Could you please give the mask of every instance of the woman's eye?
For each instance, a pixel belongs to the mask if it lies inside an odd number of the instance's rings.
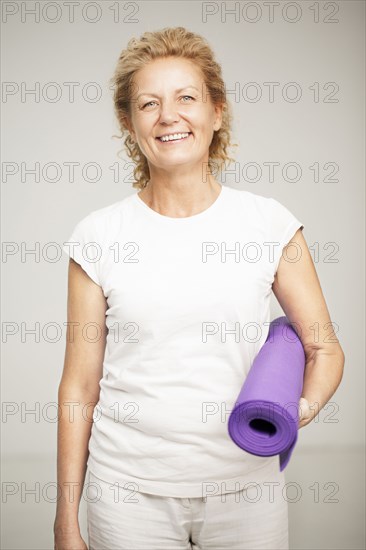
[[[153,101],[147,102],[149,103],[144,104],[142,108],[144,109],[146,107],[156,102],[152,100]],[[193,100],[194,98],[192,96],[186,95],[187,96],[182,96],[182,98],[188,98]]]
[[[144,108],[152,103],[154,103],[154,101],[151,101],[143,105],[143,109]]]

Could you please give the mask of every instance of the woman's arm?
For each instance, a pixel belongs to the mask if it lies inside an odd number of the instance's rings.
[[[272,287],[274,293],[287,317],[300,338],[304,348],[306,359],[302,397],[308,402],[311,409],[307,410],[306,401],[300,400],[300,417],[299,428],[309,424],[334,394],[342,379],[345,360],[344,353],[335,334],[339,328],[337,322],[333,327],[311,255],[301,230],[299,229],[290,242],[284,249]]]
[[[71,533],[79,533],[78,512],[87,467],[88,447],[92,425],[94,408],[99,399],[100,388],[99,382],[103,374],[103,363],[107,331],[105,321],[106,301],[101,288],[85,272],[78,263],[71,259],[69,265],[67,315],[68,324],[64,368],[58,391],[59,410],[57,448],[57,477],[59,494],[54,525],[54,533],[59,547],[63,547],[64,537]]]

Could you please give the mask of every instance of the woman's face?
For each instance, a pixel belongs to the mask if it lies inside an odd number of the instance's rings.
[[[220,128],[222,119],[222,106],[215,107],[210,98],[200,68],[191,61],[183,58],[170,57],[156,59],[137,72],[134,77],[133,90],[131,101],[131,119],[128,123],[131,135],[136,142],[147,159],[152,165],[166,169],[178,165],[192,165],[198,162],[208,162],[208,153],[214,132]],[[174,141],[162,142],[159,137],[177,133],[189,133],[188,137]]]

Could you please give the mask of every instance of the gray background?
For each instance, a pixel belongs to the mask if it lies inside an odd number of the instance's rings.
[[[120,2],[119,21],[113,22],[112,2],[97,2],[102,17],[91,24],[97,10],[81,1],[72,23],[64,3],[57,2],[59,21],[49,22],[57,17],[56,7],[41,1],[40,21],[28,14],[22,23],[21,2],[9,2],[17,12],[2,21],[2,81],[8,92],[13,85],[14,95],[2,95],[3,137],[2,240],[32,250],[52,242],[59,244],[59,259],[47,260],[43,254],[22,256],[20,251],[2,262],[2,308],[3,330],[13,326],[17,333],[3,339],[2,404],[14,413],[2,419],[2,487],[10,493],[2,507],[2,549],[53,548],[54,490],[44,493],[45,485],[56,481],[56,409],[48,404],[55,403],[64,360],[68,259],[60,250],[77,222],[91,211],[116,202],[136,191],[132,188],[127,156],[116,157],[122,144],[111,136],[118,133],[108,81],[113,73],[118,57],[130,37],[168,26],[184,26],[207,37],[221,65],[227,89],[242,92],[248,82],[256,82],[262,96],[256,103],[248,100],[254,92],[253,86],[244,98],[229,94],[234,114],[233,141],[240,145],[235,151],[237,173],[217,177],[223,184],[279,199],[304,225],[304,235],[311,250],[326,301],[346,357],[343,381],[327,407],[321,412],[317,421],[300,430],[298,443],[286,472],[286,481],[298,483],[301,493],[297,502],[290,503],[290,548],[364,548],[364,440],[365,394],[364,331],[364,229],[365,5],[363,1],[281,3],[275,9],[272,23],[265,2],[239,3],[241,14],[224,16],[224,9],[233,9],[234,3],[210,2],[217,13],[204,19],[202,2]],[[283,166],[293,161],[299,165],[302,173],[299,181],[286,181],[281,174]],[[282,97],[288,82],[296,82],[303,95],[296,103]],[[84,178],[81,168],[91,162],[99,164],[101,176],[98,182],[86,181],[96,174],[91,168]],[[38,182],[32,174],[21,177],[22,167],[32,169],[37,161],[41,168]],[[246,163],[257,163],[263,171],[257,182],[252,168],[244,176]],[[21,94],[21,86],[35,90],[37,82],[40,88],[39,97]],[[96,82],[103,94],[99,100],[91,101],[95,90],[86,84]],[[280,163],[271,182],[265,162]],[[66,82],[77,82],[74,102],[70,101]],[[273,296],[271,319],[284,313]],[[66,162],[77,162],[74,181],[70,180]],[[274,101],[270,101],[267,82],[276,82]],[[82,530],[85,538],[85,505],[82,501],[80,515]],[[115,181],[111,166],[118,162],[121,176]],[[57,179],[55,169],[46,170],[47,163],[57,163],[61,171]],[[329,182],[332,169],[325,163],[336,163],[338,171]],[[18,173],[4,177],[9,162]],[[33,329],[39,324],[39,338],[24,332]],[[314,163],[319,163],[319,182],[314,179]],[[285,20],[295,18],[295,6],[301,13],[297,22]],[[314,86],[319,86],[319,101],[314,100]],[[319,22],[315,22],[314,5],[319,8]],[[255,18],[255,6],[259,9],[257,22],[247,22]],[[314,483],[319,488],[319,498],[314,497]],[[24,2],[28,9],[34,9],[34,2]],[[52,102],[56,88],[62,95]],[[60,328],[45,330],[51,322]],[[37,494],[25,494],[33,487]]]

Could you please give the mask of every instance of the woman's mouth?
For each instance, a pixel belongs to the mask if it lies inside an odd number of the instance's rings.
[[[158,137],[156,138],[160,143],[165,145],[182,142],[188,139],[191,134],[192,136],[192,132],[185,132],[187,133],[182,133],[167,135],[169,136]]]

